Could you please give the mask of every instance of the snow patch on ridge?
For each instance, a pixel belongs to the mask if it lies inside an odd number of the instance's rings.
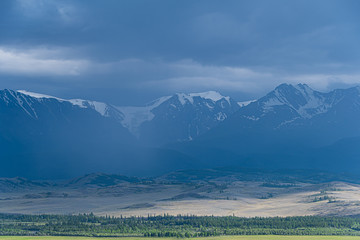
[[[150,121],[155,117],[153,110],[165,102],[171,99],[174,99],[179,101],[181,105],[193,104],[199,98],[207,108],[214,109],[215,103],[219,102],[223,109],[229,106],[225,103],[231,104],[230,97],[226,97],[215,91],[211,91],[198,93],[191,93],[187,94],[183,93],[178,93],[174,95],[162,97],[151,102],[145,106],[138,107],[130,106],[113,106],[105,103],[80,99],[64,99],[48,95],[22,90],[18,90],[17,92],[42,101],[44,99],[54,99],[60,102],[68,102],[77,107],[93,109],[104,117],[113,117],[132,133],[138,136],[140,126],[145,122]],[[228,117],[225,113],[221,112],[214,115],[214,116],[217,121],[222,121]],[[174,103],[170,104],[170,108],[178,108],[179,104]],[[248,103],[243,102],[243,106]]]
[[[193,104],[194,100],[193,101],[193,96],[190,96],[190,94],[179,93],[175,94],[177,95],[178,99],[182,105],[184,105],[188,102],[192,104]]]
[[[240,107],[244,107],[248,105],[253,102],[258,101],[256,100],[251,100],[247,101],[237,102],[237,103]]]
[[[209,99],[215,102],[220,100],[224,98],[225,99],[230,103],[229,101],[229,97],[222,96],[219,92],[213,91],[206,91],[208,92],[196,93],[190,93],[189,96],[194,97],[198,96],[205,99]]]
[[[66,100],[52,96],[38,93],[36,93],[24,90],[17,90],[17,92],[36,98],[40,99],[43,98],[55,99],[61,101],[66,101]]]
[[[101,102],[91,101],[85,101],[84,103],[83,101],[83,105],[85,103],[89,104],[90,107],[99,113],[103,116],[104,116],[108,117],[109,115],[108,111],[109,107],[107,104]]]
[[[222,122],[220,121],[224,121],[227,117],[227,115],[226,114],[222,112],[218,112],[215,116],[216,120]]]
[[[103,116],[108,117],[108,112],[109,106],[106,104],[101,102],[84,100],[82,99],[72,99],[68,100],[55,97],[48,95],[31,92],[24,90],[17,90],[17,92],[21,93],[28,96],[39,99],[54,99],[61,102],[68,102],[75,106],[77,106],[83,108],[89,108],[93,109]]]
[[[226,96],[222,96],[219,92],[213,91],[206,91],[208,92],[195,93],[191,93],[187,94],[183,93],[177,93],[176,95],[182,105],[186,104],[188,102],[192,104],[194,103],[194,97],[199,97],[205,99],[212,100],[210,101],[216,102],[222,99],[225,99],[230,105],[230,97]]]
[[[19,106],[31,117],[36,119],[38,118],[37,114],[35,110],[32,106],[31,102],[27,102],[29,101],[21,95],[16,92],[11,90],[7,90],[7,93],[11,95],[16,101],[18,105]],[[9,103],[9,101],[10,101],[8,97],[6,97],[6,102]],[[31,110],[32,113],[28,112]]]
[[[163,103],[167,101],[171,98],[176,97],[183,106],[187,104],[194,104],[194,98],[198,97],[216,102],[224,98],[230,105],[230,97],[226,97],[215,91],[207,91],[209,92],[195,93],[188,93],[190,94],[182,93],[178,93],[172,96],[168,96],[162,97],[148,104],[144,107],[135,107],[127,106],[121,107],[116,107],[116,109],[123,113],[124,117],[121,122],[123,126],[127,128],[131,132],[137,136],[139,128],[143,123],[147,121],[151,121],[155,116],[152,111]],[[216,116],[220,122],[227,116],[220,115]],[[207,108],[212,108],[214,107],[206,103]],[[171,103],[170,107],[176,108],[177,106]]]
[[[305,103],[299,102],[292,103],[292,99],[285,95],[283,93],[279,88],[276,89],[271,93],[275,96],[271,98],[264,102],[263,108],[265,112],[272,110],[274,106],[287,105],[299,114],[303,118],[311,118],[316,115],[326,112],[331,106],[325,102],[325,97],[319,93],[315,91],[305,84],[298,84],[294,86],[290,85],[294,90],[297,96],[301,96]],[[293,95],[289,96],[293,97]]]
[[[152,113],[153,109],[159,106],[166,101],[172,97],[170,96],[166,96],[158,99],[148,104],[147,106],[143,107],[130,107],[132,106],[124,107],[116,107],[116,109],[123,113],[124,117],[122,121],[121,122],[123,126],[127,128],[131,132],[136,135],[138,135],[138,130],[140,126],[143,122],[150,121],[156,116]]]

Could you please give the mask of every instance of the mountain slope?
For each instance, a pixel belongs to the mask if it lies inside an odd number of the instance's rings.
[[[92,110],[104,117],[115,121],[119,123],[142,142],[151,145],[159,145],[170,142],[185,141],[189,141],[204,133],[226,119],[241,107],[249,103],[237,103],[229,97],[225,97],[217,92],[212,91],[200,93],[193,93],[189,94],[179,93],[172,96],[168,96],[162,97],[142,107],[118,107],[108,104],[100,102],[78,99],[66,100],[42,94],[34,93],[22,90],[11,91],[22,96],[27,96],[40,102],[53,101],[66,104],[71,104],[74,108],[78,108]],[[30,104],[24,104],[26,112],[30,117],[37,118],[36,112]]]
[[[305,168],[314,167],[313,162],[308,160],[318,155],[317,167],[326,164],[326,159],[323,158],[324,154],[315,155],[316,149],[325,147],[345,138],[360,136],[360,88],[339,89],[326,93],[318,92],[303,84],[295,85],[282,84],[264,97],[241,108],[225,121],[200,137],[193,142],[180,145],[176,144],[171,146],[173,148],[195,157],[211,165],[239,165],[251,167],[278,168],[300,167]],[[338,148],[337,156],[341,155],[343,150]],[[352,170],[349,164],[342,169]],[[342,161],[338,158],[331,158],[331,161]]]
[[[173,150],[142,147],[137,140],[122,124],[125,116],[113,106],[103,103],[78,99],[67,100],[45,95],[23,91],[4,90],[0,92],[0,157],[2,165],[0,169],[0,176],[7,177],[21,176],[33,178],[61,178],[99,171],[137,175],[154,175],[192,166],[192,159],[186,155]]]
[[[174,95],[161,98],[144,107],[117,107],[125,116],[123,124],[138,137],[143,143],[159,145],[171,142],[184,141],[190,141],[195,138],[204,133],[226,119],[241,107],[230,97],[225,97],[217,92],[209,91],[210,92],[188,94],[180,93]]]
[[[360,126],[358,123],[360,119],[360,88],[354,88],[337,90],[327,93],[321,93],[313,90],[306,85],[291,85],[283,84],[262,98],[240,109],[218,128],[210,131],[207,137],[210,138],[217,133],[223,137],[229,135],[264,134],[269,132],[277,134],[291,136],[293,140],[307,138],[315,138],[319,146],[334,142],[344,137],[357,136],[360,134]],[[316,144],[315,141],[310,141],[311,144]]]
[[[106,161],[115,161],[115,157],[112,157],[115,149],[126,149],[126,146],[135,144],[135,140],[132,135],[113,118],[103,116],[86,102],[79,104],[54,98],[42,97],[34,97],[20,92],[9,90],[2,90],[0,94],[0,155],[3,165],[0,171],[1,176],[17,174],[21,176],[27,176],[36,175],[40,172],[47,175],[55,174],[66,174],[70,171],[86,172],[90,166],[99,165],[95,162],[102,158]]]

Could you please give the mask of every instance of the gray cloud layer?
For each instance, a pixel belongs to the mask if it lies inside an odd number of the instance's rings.
[[[360,2],[356,1],[279,1],[189,1],[157,0],[149,1],[131,0],[127,1],[75,0],[5,0],[0,2],[0,88],[22,88],[54,94],[63,97],[82,97],[109,101],[117,104],[142,103],[164,94],[183,91],[187,92],[215,90],[234,95],[242,100],[259,96],[282,82],[303,82],[322,90],[359,84],[359,19]]]

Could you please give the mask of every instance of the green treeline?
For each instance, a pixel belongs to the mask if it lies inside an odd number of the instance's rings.
[[[280,217],[266,218],[262,217],[246,218],[230,216],[226,217],[202,216],[172,216],[168,215],[160,216],[136,217],[102,217],[92,214],[70,215],[32,215],[0,214],[0,235],[36,235],[89,236],[134,236],[157,237],[194,237],[228,235],[340,235],[360,235],[360,218],[352,217],[328,217],[314,216],[292,217]]]

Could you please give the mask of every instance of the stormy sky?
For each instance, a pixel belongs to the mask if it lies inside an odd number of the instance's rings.
[[[0,0],[0,88],[23,89],[68,98],[81,98],[99,100],[119,105],[140,105],[160,96],[180,92],[195,92],[215,90],[240,100],[254,99],[261,96],[281,83],[306,83],[317,90],[326,91],[334,88],[360,85],[360,1],[304,0],[299,1],[263,0],[236,1],[212,0],[81,0]]]

